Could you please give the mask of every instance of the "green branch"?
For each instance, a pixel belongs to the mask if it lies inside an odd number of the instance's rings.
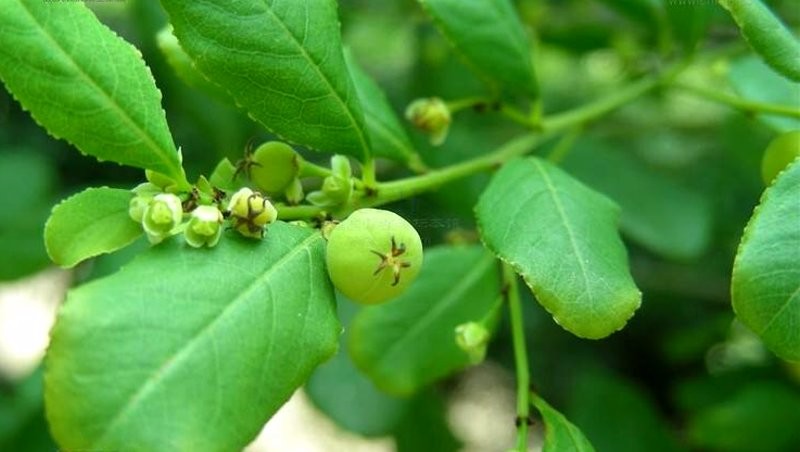
[[[517,275],[509,264],[503,263],[503,287],[508,301],[517,382],[517,440],[516,449],[521,452],[527,451],[528,437],[528,426],[530,403],[530,379],[522,310],[518,287]]]
[[[701,98],[729,106],[739,110],[745,113],[754,114],[760,113],[777,115],[800,119],[800,108],[783,105],[758,102],[749,100],[707,88],[679,82],[674,82],[673,86]]]

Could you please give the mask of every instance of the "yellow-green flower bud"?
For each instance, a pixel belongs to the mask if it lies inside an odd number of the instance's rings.
[[[137,195],[132,198],[129,204],[129,215],[136,223],[141,223],[143,219],[145,211],[152,201],[154,197],[150,196],[143,196]]]
[[[263,237],[264,230],[267,225],[273,223],[277,218],[277,211],[270,201],[265,198],[259,193],[245,187],[241,189],[232,196],[228,208],[231,217],[233,228],[245,236],[255,238],[259,238]]]
[[[198,248],[204,246],[212,247],[217,244],[222,233],[222,226],[223,218],[222,214],[216,206],[202,205],[193,210],[189,221],[184,232],[186,242],[191,246]]]
[[[467,353],[472,364],[480,363],[485,357],[490,335],[488,331],[482,324],[475,322],[469,322],[458,325],[455,329],[455,338],[457,346]]]
[[[405,112],[406,118],[416,127],[430,135],[430,143],[437,146],[442,144],[446,138],[452,118],[449,108],[443,100],[437,97],[417,99],[410,103]]]
[[[145,210],[143,215],[142,222],[143,227],[151,243],[155,244],[160,242],[165,238],[171,235],[181,222],[183,213],[182,208],[181,201],[175,194],[163,193],[155,196]]]

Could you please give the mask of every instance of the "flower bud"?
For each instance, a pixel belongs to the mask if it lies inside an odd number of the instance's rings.
[[[241,189],[232,196],[228,208],[234,228],[244,236],[255,238],[259,238],[263,237],[265,226],[277,220],[277,211],[270,201],[265,198],[259,193],[245,187]]]
[[[342,205],[348,202],[352,194],[353,189],[352,170],[349,160],[346,156],[336,155],[331,160],[332,175],[325,178],[322,185],[321,190],[310,193],[307,198],[309,202],[320,207],[329,207]]]
[[[449,108],[443,100],[437,97],[417,99],[410,103],[405,112],[406,119],[408,120],[416,127],[430,135],[430,143],[436,146],[441,145],[446,139],[451,121],[451,116]]]
[[[129,204],[129,215],[136,223],[141,223],[143,219],[145,211],[152,201],[154,197],[150,196],[145,196],[137,195],[132,198]]]
[[[155,244],[160,242],[167,237],[180,225],[183,213],[182,208],[181,201],[175,194],[163,193],[155,196],[145,210],[142,219],[142,225],[151,243]]]
[[[216,206],[202,205],[192,211],[190,219],[184,232],[186,242],[191,246],[198,248],[204,246],[212,247],[217,244],[222,233],[222,226],[223,218],[222,214]]]
[[[485,356],[490,335],[488,331],[482,324],[475,322],[468,322],[458,325],[455,329],[455,338],[457,346],[467,353],[472,364],[476,364],[482,362]]]

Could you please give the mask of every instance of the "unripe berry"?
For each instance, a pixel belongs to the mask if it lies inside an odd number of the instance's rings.
[[[299,173],[301,157],[296,153],[292,147],[282,142],[273,141],[262,144],[258,147],[250,158],[249,174],[250,179],[257,188],[270,195],[282,195],[284,191],[288,189]]]
[[[326,254],[328,272],[335,287],[351,300],[363,304],[377,304],[398,296],[408,288],[416,278],[422,266],[423,254],[422,244],[418,234],[411,224],[393,212],[375,209],[361,209],[352,213],[349,217],[333,228],[329,235]]]

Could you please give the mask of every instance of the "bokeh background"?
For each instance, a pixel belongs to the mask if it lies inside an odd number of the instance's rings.
[[[764,187],[759,176],[760,158],[769,140],[782,131],[800,129],[800,121],[778,117],[746,115],[675,89],[644,98],[584,130],[561,162],[568,171],[621,203],[634,276],[645,295],[642,307],[624,330],[602,341],[583,341],[560,329],[525,290],[526,330],[534,387],[585,432],[598,451],[676,451],[785,452],[800,450],[800,366],[773,357],[753,334],[734,320],[729,297],[729,275],[739,237]],[[43,225],[54,203],[88,186],[133,187],[144,179],[141,171],[96,161],[45,134],[4,90],[0,93],[0,451],[56,451],[44,421],[41,361],[57,308],[69,288],[113,272],[148,245],[143,242],[65,272],[50,265],[42,241]],[[486,362],[438,384],[410,400],[397,400],[377,391],[343,354],[324,366],[268,424],[248,451],[500,451],[512,446],[514,431],[513,358],[507,324],[499,326]],[[647,1],[525,0],[516,2],[525,26],[535,31],[537,68],[546,112],[562,111],[611,92],[633,77],[655,70],[679,50],[664,43],[650,17],[636,6]],[[413,98],[436,95],[449,100],[482,95],[487,89],[468,71],[412,0],[339,1],[344,40],[364,68],[381,84],[398,114]],[[240,159],[249,141],[267,140],[271,136],[234,107],[181,81],[166,61],[154,38],[167,21],[156,0],[129,0],[118,2],[87,2],[103,21],[141,50],[157,81],[175,142],[181,146],[191,180],[211,170],[220,158]],[[684,74],[683,81],[762,101],[800,106],[800,87],[774,74],[747,50],[730,18],[717,6],[700,49],[731,47],[726,57],[693,67]],[[482,174],[455,182],[438,191],[391,206],[416,224],[427,245],[456,240],[476,240],[472,207],[490,175]],[[422,135],[410,132],[426,162],[433,168],[485,153],[523,130],[494,113],[459,112],[445,145],[433,149]],[[800,24],[800,10],[794,0],[767,2],[795,32]],[[406,175],[405,171],[384,161],[379,168],[382,179]],[[352,304],[341,302],[342,319],[352,315]],[[535,448],[542,429],[536,423],[530,446]],[[305,151],[306,158],[324,162],[328,157]],[[668,9],[688,2],[667,2]]]

